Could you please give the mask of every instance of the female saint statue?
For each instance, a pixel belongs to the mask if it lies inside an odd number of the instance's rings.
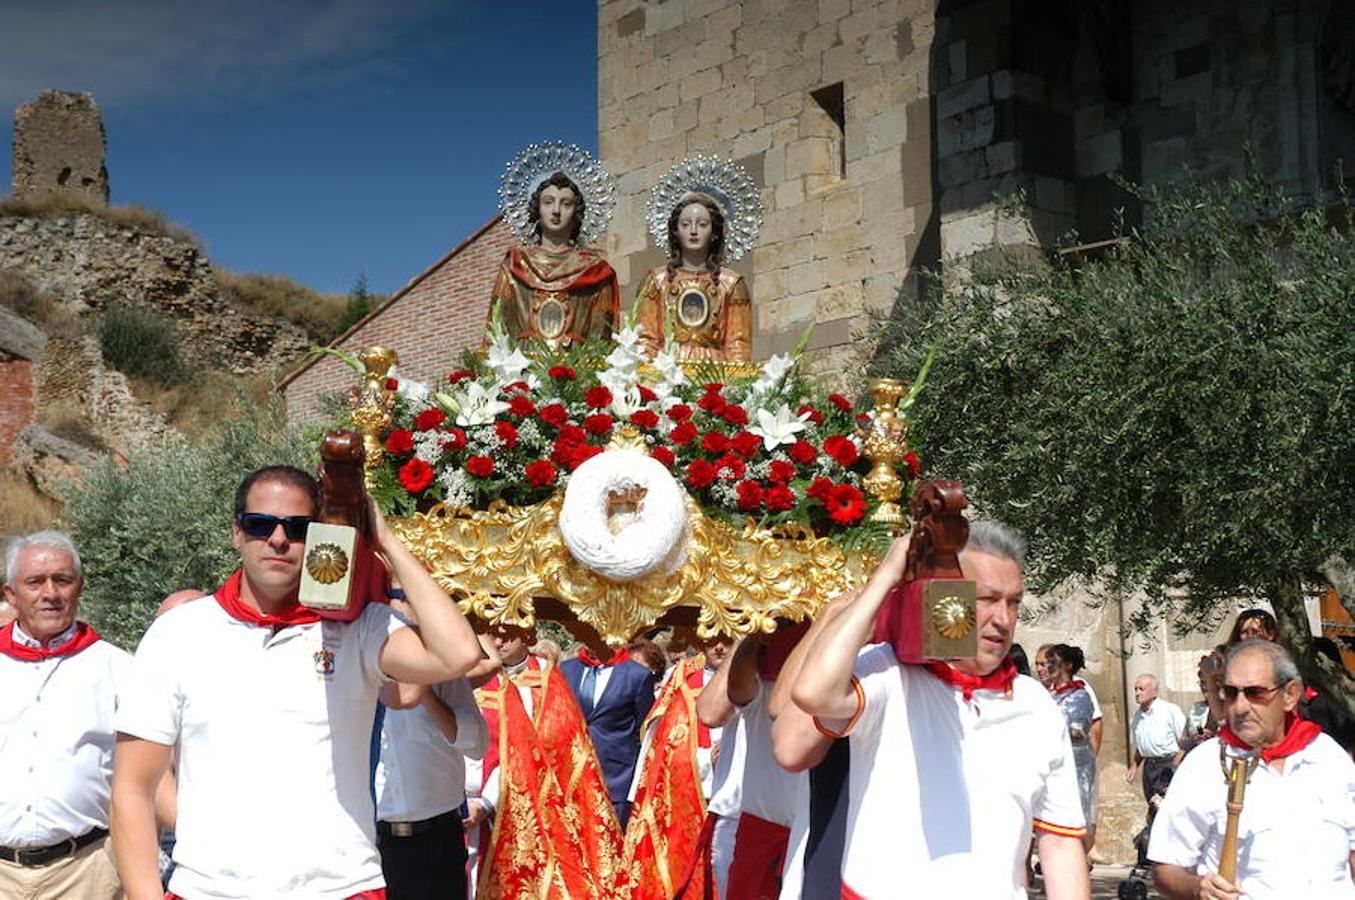
[[[561,349],[590,335],[609,337],[619,321],[619,293],[615,272],[597,251],[588,246],[604,230],[613,206],[611,179],[589,154],[573,145],[554,143],[531,146],[509,164],[499,191],[503,215],[525,244],[510,248],[500,266],[490,302],[499,306],[507,333],[516,340],[539,339],[554,349]]]
[[[759,195],[749,176],[732,162],[696,157],[673,168],[652,191],[648,213],[652,236],[668,250],[668,263],[649,271],[636,297],[637,319],[645,346],[652,355],[671,339],[678,360],[751,361],[752,319],[750,294],[742,275],[721,265],[727,259],[736,259],[753,246],[762,221]]]

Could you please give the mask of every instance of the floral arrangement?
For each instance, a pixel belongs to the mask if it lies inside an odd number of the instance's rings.
[[[795,521],[850,544],[861,538],[877,546],[888,539],[888,529],[869,522],[876,503],[861,485],[870,465],[861,452],[871,423],[870,414],[839,393],[823,393],[802,368],[804,339],[793,354],[772,356],[754,377],[728,378],[727,369],[712,363],[679,364],[667,349],[649,360],[640,348],[638,332],[632,325],[615,334],[611,343],[593,339],[559,354],[540,344],[528,355],[495,328],[486,354],[466,354],[461,367],[435,388],[393,375],[386,386],[395,391],[391,429],[384,435],[385,455],[375,473],[374,495],[385,510],[401,516],[440,502],[467,509],[482,509],[498,499],[516,506],[541,502],[562,488],[580,464],[605,450],[623,428],[685,488],[707,515],[741,526],[749,517],[768,527]],[[900,474],[910,485],[918,474],[918,459],[910,453]]]

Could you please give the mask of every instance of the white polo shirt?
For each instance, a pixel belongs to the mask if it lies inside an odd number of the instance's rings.
[[[116,711],[130,671],[131,656],[102,639],[72,655],[56,656],[40,661],[22,661],[0,653],[0,846],[27,849],[47,847],[84,834],[97,827],[107,828]],[[16,621],[13,636],[16,643],[39,647],[38,642],[24,634]],[[74,625],[49,646],[56,647],[75,636]]]
[[[1308,746],[1287,757],[1282,775],[1265,763],[1259,763],[1248,783],[1239,823],[1237,882],[1247,900],[1349,900],[1355,896],[1348,856],[1355,848],[1355,764],[1333,739],[1320,733]],[[1217,871],[1227,819],[1226,804],[1228,790],[1220,762],[1219,738],[1200,743],[1181,762],[1155,818],[1147,855],[1154,862],[1182,866],[1197,874]],[[1230,756],[1239,753],[1229,746]]]
[[[772,722],[768,707],[772,685],[759,679],[759,689],[753,700],[743,708],[742,715],[746,728],[746,760],[742,774],[741,811],[778,825],[789,827],[794,819],[801,790],[800,781],[804,783],[807,792],[808,773],[790,773],[774,760],[772,738]]]
[[[378,690],[385,679],[377,659],[387,636],[405,625],[385,605],[371,604],[351,623],[326,621],[274,630],[232,619],[213,598],[177,607],[154,622],[137,649],[129,688],[117,716],[118,731],[164,745],[178,744],[178,810],[171,891],[186,898],[344,898],[384,884],[375,843],[373,806],[369,786],[371,740]]]
[[[488,730],[468,681],[464,678],[431,686],[430,691],[450,709],[457,723],[456,741],[448,741],[433,714],[423,705],[404,710],[388,709],[383,716],[379,761],[375,773],[378,820],[398,822],[419,822],[458,808],[465,799],[466,758],[482,759],[488,747]]]
[[[1131,731],[1136,751],[1144,758],[1157,758],[1174,755],[1180,748],[1179,741],[1186,728],[1186,717],[1177,705],[1158,697],[1151,702],[1146,710],[1141,707],[1135,711],[1131,720]]]
[[[898,897],[1026,898],[1023,873],[1033,825],[1057,833],[1080,835],[1084,825],[1071,747],[1064,718],[1042,685],[1030,677],[1016,676],[1010,696],[994,690],[976,690],[971,701],[921,667],[900,665],[890,644],[863,647],[854,669],[862,704],[854,725],[849,723],[851,756],[847,834],[842,871],[844,887],[869,900]]]

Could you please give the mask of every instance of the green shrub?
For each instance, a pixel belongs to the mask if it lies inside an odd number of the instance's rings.
[[[172,321],[149,309],[127,306],[110,306],[104,312],[98,329],[103,357],[106,363],[124,374],[166,386],[181,383],[190,376],[189,370],[180,357],[178,332]]]
[[[157,451],[133,453],[123,466],[107,460],[85,474],[83,483],[68,490],[63,521],[81,552],[86,575],[81,614],[109,640],[129,650],[135,647],[160,601],[173,590],[194,587],[210,592],[239,564],[229,538],[233,493],[240,479],[251,470],[268,464],[293,464],[314,471],[314,448],[287,425],[276,404],[263,409],[242,399],[243,415],[218,421],[192,442]]]
[[[339,328],[350,302],[349,296],[341,294],[323,294],[283,276],[267,274],[236,274],[216,267],[213,271],[217,282],[227,300],[239,307],[274,317],[286,319],[300,326],[318,343],[326,343],[339,333]]]

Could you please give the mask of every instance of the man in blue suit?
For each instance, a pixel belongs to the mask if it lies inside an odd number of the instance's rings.
[[[627,651],[620,651],[604,664],[589,649],[582,648],[577,658],[560,662],[560,669],[581,707],[622,829],[626,827],[631,805],[627,798],[637,765],[641,727],[655,699],[656,677],[649,668],[630,659]]]

